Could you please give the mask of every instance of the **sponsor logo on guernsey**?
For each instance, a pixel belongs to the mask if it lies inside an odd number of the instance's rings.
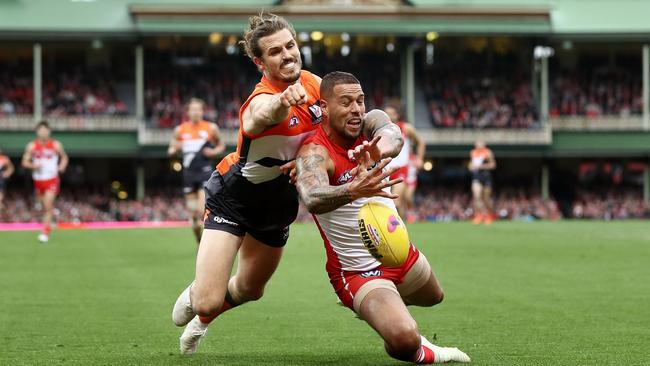
[[[298,125],[299,123],[299,121],[298,117],[294,116],[289,120],[288,128],[289,127],[294,127]]]
[[[183,133],[181,136],[182,139],[190,139],[192,138],[192,134],[190,133]]]
[[[352,180],[353,178],[351,174],[350,175],[350,170],[346,170],[345,172],[340,175],[337,181],[340,184],[344,184]]]
[[[239,226],[239,224],[224,218],[219,216],[214,216],[213,221],[219,224],[227,224],[233,226]]]
[[[367,271],[360,274],[360,276],[364,278],[373,277],[378,277],[382,275],[382,271],[380,270],[369,270],[371,271]]]
[[[373,243],[373,241],[370,235],[366,225],[365,220],[359,218],[358,222],[359,230],[363,244],[368,250],[371,255],[377,259],[383,258],[379,253],[377,247]]]
[[[203,130],[200,130],[198,133],[199,137],[203,139],[207,139],[208,137],[208,132]]]
[[[317,101],[317,102],[308,107],[310,114],[312,118],[312,124],[316,124],[321,123],[322,119],[322,110],[320,106],[320,101]]]

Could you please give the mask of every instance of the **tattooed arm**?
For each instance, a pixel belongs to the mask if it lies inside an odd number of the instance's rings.
[[[391,157],[396,157],[401,150],[404,143],[402,134],[399,128],[396,124],[392,123],[388,115],[383,110],[375,109],[367,113],[364,118],[364,134],[368,140],[370,140],[380,135],[381,137],[377,145],[382,158]]]
[[[301,198],[311,214],[320,214],[332,211],[361,197],[380,196],[396,199],[396,195],[383,191],[383,188],[399,183],[402,179],[382,181],[388,176],[394,172],[397,168],[382,170],[391,159],[386,159],[370,170],[362,163],[350,173],[355,177],[351,182],[338,186],[329,185],[329,177],[334,171],[334,164],[324,147],[314,144],[307,144],[300,149],[296,160],[297,176],[296,185]]]

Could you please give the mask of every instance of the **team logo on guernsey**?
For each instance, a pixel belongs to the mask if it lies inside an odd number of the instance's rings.
[[[353,178],[349,170],[347,170],[338,178],[337,182],[340,184],[344,184],[352,180]]]
[[[322,110],[320,106],[320,101],[317,101],[317,102],[308,107],[310,114],[312,118],[312,124],[317,124],[321,122],[322,120]]]
[[[299,118],[297,116],[293,116],[289,121],[288,127],[294,127],[298,125],[299,123]]]
[[[200,130],[198,133],[200,138],[201,137],[203,139],[207,139],[208,137],[208,132],[203,130]]]

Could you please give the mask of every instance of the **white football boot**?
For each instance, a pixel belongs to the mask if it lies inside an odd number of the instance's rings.
[[[198,347],[201,342],[202,338],[206,335],[208,329],[206,325],[202,324],[198,316],[195,316],[187,325],[183,333],[180,338],[180,353],[187,355],[194,354],[197,350]]]
[[[47,243],[49,240],[49,236],[43,233],[40,233],[37,238],[38,241],[42,243]]]
[[[172,319],[175,325],[181,327],[186,325],[194,318],[195,314],[192,307],[190,297],[190,290],[194,283],[193,281],[178,297],[173,308],[172,315]]]
[[[422,345],[430,349],[434,352],[434,363],[444,363],[453,361],[458,362],[465,363],[472,362],[469,356],[457,348],[453,347],[440,347],[435,345],[430,342],[423,336],[421,336],[421,341]]]

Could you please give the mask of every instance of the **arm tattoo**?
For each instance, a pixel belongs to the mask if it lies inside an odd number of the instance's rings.
[[[332,211],[348,203],[352,202],[352,198],[347,188],[347,185],[337,186],[330,186],[327,172],[324,166],[324,156],[314,153],[306,156],[299,157],[296,164],[297,170],[297,186],[299,193],[310,213],[316,214],[320,214]]]
[[[379,141],[380,146],[387,148],[382,150],[382,158],[389,157],[394,157],[398,155],[404,143],[401,131],[397,125],[393,123],[385,112],[376,109],[367,113],[364,120],[364,134],[369,140],[378,135],[382,135],[382,140]]]

